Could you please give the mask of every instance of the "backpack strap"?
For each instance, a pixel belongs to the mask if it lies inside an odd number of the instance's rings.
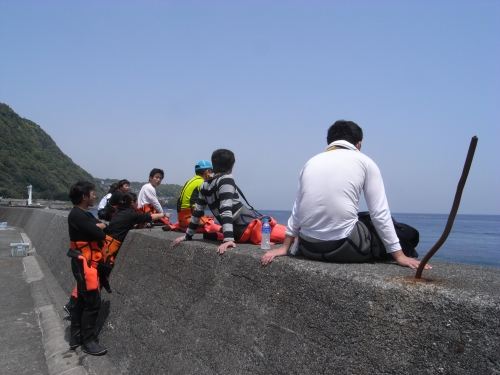
[[[252,210],[258,214],[258,215],[263,216],[265,215],[263,215],[252,207],[244,195],[240,188],[236,185],[235,185],[238,192],[245,201],[251,210]]]

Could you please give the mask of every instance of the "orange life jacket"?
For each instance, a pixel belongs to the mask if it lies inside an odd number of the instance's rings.
[[[178,212],[178,221],[180,226],[183,227],[188,227],[192,215],[192,211],[191,207],[186,208],[182,209]]]
[[[150,204],[147,204],[141,207],[136,209],[136,212],[143,214],[148,213],[152,214],[157,213],[156,209]]]
[[[97,263],[102,262],[104,257],[105,252],[108,250],[107,246],[107,242],[104,240],[92,241],[91,242],[85,241],[70,241],[70,248],[82,254],[82,255],[92,267],[97,267]]]
[[[235,242],[240,243],[247,243],[260,244],[262,240],[262,223],[259,218],[254,218],[248,225],[243,233],[240,238],[235,240]],[[269,223],[271,227],[271,234],[270,238],[272,244],[277,243],[283,243],[285,236],[286,226],[277,223],[275,219],[271,217],[268,218],[270,219]],[[220,233],[221,226],[214,223],[213,219],[212,220],[204,224],[204,229],[206,233]],[[223,236],[222,238],[217,240],[223,240]]]
[[[147,204],[143,206],[137,209],[136,208],[136,212],[143,214],[148,213],[153,214],[157,213],[156,209],[154,208],[152,204]],[[162,222],[166,225],[171,225],[170,221],[168,219],[164,218],[159,218],[161,219],[157,220]]]
[[[191,208],[185,208],[178,212],[178,222],[169,226],[172,231],[177,231],[186,232],[190,222],[192,214]],[[196,233],[213,233],[220,232],[221,226],[215,223],[213,217],[205,216],[201,216],[198,227]]]
[[[108,263],[112,264],[114,263],[114,259],[122,243],[119,241],[113,238],[106,234],[106,238],[107,248],[104,252],[104,254],[103,261],[106,262],[110,257],[110,262]]]
[[[249,224],[239,239],[234,242],[242,243],[249,242],[255,244],[261,244],[262,240],[262,223],[260,219],[254,218]],[[269,223],[271,227],[271,234],[270,239],[272,244],[277,243],[283,243],[285,236],[286,226],[277,223],[274,218],[270,217]]]

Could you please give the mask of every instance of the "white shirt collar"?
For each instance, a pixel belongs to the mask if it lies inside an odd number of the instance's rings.
[[[339,146],[344,147],[351,150],[359,151],[356,147],[356,146],[347,141],[343,140],[338,140],[329,144],[325,150],[325,151],[334,146]]]

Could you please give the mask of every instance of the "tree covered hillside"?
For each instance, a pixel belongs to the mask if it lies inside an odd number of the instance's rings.
[[[33,188],[33,199],[44,199],[69,200],[68,195],[70,186],[80,178],[95,183],[94,178],[63,153],[49,135],[35,123],[29,120],[22,118],[17,114],[6,104],[0,103],[0,196],[7,198],[18,198],[27,197],[27,186],[31,184]],[[98,186],[96,194],[103,194]]]

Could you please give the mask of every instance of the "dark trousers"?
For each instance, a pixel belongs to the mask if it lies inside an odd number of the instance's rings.
[[[78,338],[81,334],[81,339],[86,343],[96,338],[96,323],[101,304],[101,300],[97,269],[93,267],[89,267],[85,258],[81,256],[80,257],[71,259],[71,265],[73,274],[77,282],[77,288],[78,296],[77,301],[72,313],[71,324],[71,335],[74,340],[79,341]]]
[[[362,222],[358,221],[347,239],[318,242],[311,242],[304,240],[299,234],[299,249],[306,258],[325,261],[343,263],[354,263],[371,261],[373,257],[371,250],[371,235],[367,227]]]

